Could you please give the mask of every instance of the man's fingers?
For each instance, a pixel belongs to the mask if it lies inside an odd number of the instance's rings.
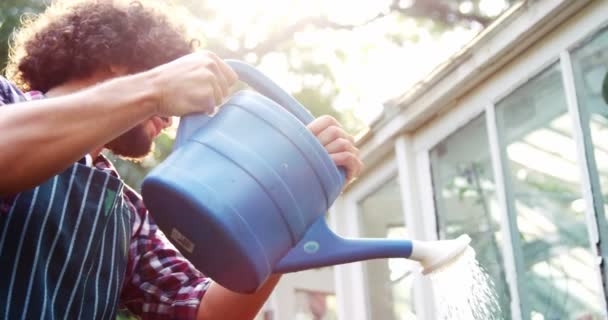
[[[347,133],[340,127],[332,125],[323,129],[320,133],[316,134],[317,138],[323,146],[326,146],[338,139],[344,139],[352,143],[354,143],[353,137]]]
[[[345,168],[347,175],[347,182],[358,176],[362,169],[363,164],[359,158],[359,151],[355,146],[353,137],[344,130],[336,119],[330,116],[321,116],[313,121],[306,127],[314,134],[330,155],[333,160],[337,165]]]
[[[229,90],[230,87],[223,73],[222,72],[218,72],[218,76],[217,77],[219,86],[220,85],[222,97],[224,99],[228,96],[230,92]]]
[[[317,136],[323,131],[329,127],[332,126],[341,127],[341,126],[338,121],[334,118],[330,116],[326,115],[317,118],[308,125],[308,129],[316,136]]]
[[[209,56],[215,61],[219,69],[219,71],[226,83],[226,86],[228,90],[226,93],[226,97],[229,93],[229,89],[238,81],[238,76],[234,70],[223,60],[213,53],[209,52]]]
[[[212,72],[220,89],[219,94],[220,92],[221,96],[220,102],[225,97],[229,94],[229,87],[222,70],[221,71],[220,63],[212,56],[206,53],[205,58],[205,66],[208,70]]]
[[[325,148],[326,149],[328,153],[332,154],[333,153],[345,152],[350,152],[358,156],[359,155],[359,151],[349,139],[343,138],[339,138],[335,140],[326,145]]]
[[[214,107],[217,106],[221,105],[223,103],[224,95],[223,97],[222,89],[218,82],[218,78],[214,77],[210,80],[210,82],[213,88],[214,100],[214,105],[212,110],[214,110]]]
[[[219,63],[218,64],[221,70],[223,75],[225,78],[227,82],[228,88],[230,88],[235,85],[238,80],[238,76],[234,70],[227,64],[222,60],[218,58],[219,59]]]
[[[170,115],[181,116],[188,113],[204,111],[213,112],[215,106],[221,105],[230,93],[230,89],[238,79],[236,73],[221,59],[211,52],[196,52],[176,59],[166,64],[156,67],[152,72],[157,75],[155,83],[160,89],[158,113],[162,115]]]
[[[361,171],[363,167],[363,164],[358,157],[354,154],[350,152],[342,152],[338,153],[331,154],[331,158],[337,165],[345,168],[347,173],[346,182],[348,182],[354,177],[358,176]]]

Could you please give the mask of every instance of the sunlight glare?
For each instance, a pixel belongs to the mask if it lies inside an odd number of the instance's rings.
[[[464,14],[468,14],[472,12],[473,10],[473,3],[470,1],[465,1],[467,2],[462,2],[459,7],[459,11]]]
[[[367,1],[360,1],[354,2],[350,0],[336,0],[328,1],[320,0],[310,1],[313,2],[318,6],[322,13],[334,21],[344,24],[355,24],[364,22],[374,17],[379,12],[383,10],[389,6],[391,2],[390,0]]]
[[[332,92],[327,87],[327,82],[311,79],[304,80],[302,75],[291,70],[300,68],[306,62],[327,66],[331,71],[338,94],[333,101],[335,110],[350,110],[365,123],[369,123],[381,113],[385,102],[402,94],[440,63],[444,61],[480,30],[457,27],[440,35],[430,33],[428,28],[420,27],[416,20],[393,16],[388,16],[352,30],[307,29],[293,34],[293,42],[305,51],[296,50],[291,53],[272,53],[261,56],[250,54],[245,57],[247,61],[256,65],[284,88],[292,92],[297,92],[304,86],[304,82],[317,84],[322,92]],[[216,14],[213,20],[206,23],[217,25],[206,29],[206,33],[233,51],[252,49],[281,29],[307,18],[326,18],[335,23],[348,25],[364,23],[388,8],[392,0],[363,1],[337,0],[295,0],[291,1],[275,0],[208,0],[204,5]],[[486,10],[498,10],[504,6],[504,0],[493,0],[483,5]],[[387,32],[395,35],[400,41],[390,41]],[[410,0],[404,0],[399,3],[404,6],[412,5]]]
[[[479,7],[481,11],[487,15],[491,16],[495,16],[499,14],[507,8],[508,8],[508,2],[505,0],[481,0],[479,3]]]

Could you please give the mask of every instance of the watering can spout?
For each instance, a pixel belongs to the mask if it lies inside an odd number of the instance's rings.
[[[299,243],[284,256],[275,267],[274,272],[281,273],[294,272],[309,269],[372,259],[389,258],[407,258],[419,262],[423,268],[422,273],[427,274],[457,259],[465,250],[468,246],[470,239],[467,234],[453,240],[423,241],[400,239],[353,239],[340,237],[332,232],[327,225],[325,217],[321,216],[308,230]]]
[[[412,241],[412,247],[413,249],[409,259],[414,260],[419,262],[423,268],[421,273],[427,274],[452,263],[462,255],[469,246],[471,239],[467,234],[464,234],[455,239],[432,241]]]

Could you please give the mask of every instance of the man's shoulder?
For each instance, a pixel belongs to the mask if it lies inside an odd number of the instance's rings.
[[[16,86],[3,76],[0,76],[0,105],[6,104],[10,104],[18,102],[22,100],[24,95]]]

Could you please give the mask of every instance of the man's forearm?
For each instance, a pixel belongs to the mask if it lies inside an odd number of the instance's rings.
[[[280,279],[281,275],[273,274],[269,278],[259,290],[252,294],[242,294],[236,293],[224,288],[214,282],[205,294],[199,307],[197,320],[248,320],[254,318],[270,295]]]
[[[59,97],[8,105],[0,107],[0,129],[2,133],[0,137],[0,167],[4,173],[0,183],[0,195],[19,192],[40,183],[62,170],[94,148],[101,146],[153,114],[155,110],[154,93],[150,87],[146,87],[145,73],[133,76],[116,79],[74,94]]]

